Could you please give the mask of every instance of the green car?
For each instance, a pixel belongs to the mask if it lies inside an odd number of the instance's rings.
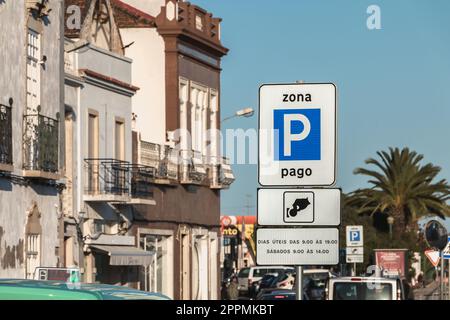
[[[0,300],[171,300],[168,297],[161,294],[142,291],[137,290],[126,287],[100,284],[72,284],[63,282],[55,281],[25,280],[21,279],[0,279]]]

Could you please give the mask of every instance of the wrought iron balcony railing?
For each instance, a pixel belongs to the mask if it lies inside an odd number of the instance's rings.
[[[137,164],[131,164],[127,167],[129,167],[131,175],[131,198],[153,198],[152,184],[154,182],[156,175],[156,168],[148,166]]]
[[[178,180],[178,155],[177,151],[170,147],[158,144],[148,142],[144,141],[140,141],[140,163],[146,166],[152,167],[156,169],[155,176],[155,183],[158,183],[166,181],[174,181]]]
[[[211,164],[210,175],[210,184],[211,188],[216,189],[227,189],[234,182],[235,178],[229,160],[226,158],[220,158],[218,163]]]
[[[12,120],[11,107],[6,106],[0,104],[0,164],[7,165],[12,165],[13,161],[12,151]]]
[[[225,158],[222,158],[222,162],[220,165],[220,169],[219,182],[220,184],[226,186],[224,187],[229,187],[235,180],[235,178],[229,159]]]
[[[128,196],[130,191],[130,173],[129,162],[112,159],[85,159],[85,175],[86,173],[85,188],[86,194],[92,196],[105,195]]]
[[[23,134],[23,168],[27,171],[38,171],[54,173],[58,173],[58,160],[59,138],[59,121],[39,114],[24,115]]]
[[[206,165],[204,163],[202,154],[200,152],[192,150],[185,150],[181,152],[183,155],[182,176],[181,183],[186,184],[204,184],[207,177]]]

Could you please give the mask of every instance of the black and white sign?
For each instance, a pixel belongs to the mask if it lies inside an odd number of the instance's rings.
[[[346,250],[346,255],[363,255],[364,253],[364,247],[347,247]]]
[[[264,226],[281,226],[285,225],[302,226],[338,226],[340,223],[341,201],[341,189],[259,189],[258,192],[257,208],[258,224]]]
[[[269,228],[261,228],[257,230],[256,241],[257,265],[336,265],[339,261],[339,233],[337,228],[285,228],[281,229]]]
[[[331,83],[321,83],[308,84],[298,83],[296,84],[268,84],[260,86],[259,97],[259,183],[264,186],[330,186],[335,183],[336,175],[336,86]]]
[[[364,256],[362,255],[346,255],[346,262],[349,263],[363,263],[364,261]]]

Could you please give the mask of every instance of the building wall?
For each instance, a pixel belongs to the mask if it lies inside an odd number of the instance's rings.
[[[179,75],[206,86],[217,90],[220,89],[220,70],[211,67],[193,60],[193,59],[180,55],[179,58]]]
[[[165,6],[165,0],[121,0],[124,2],[149,14],[153,16],[155,16],[159,14],[161,10],[161,6]]]
[[[220,223],[220,192],[204,187],[175,185],[177,186],[169,187],[154,185],[154,199],[156,202],[156,206],[142,206],[136,205],[135,216],[139,219],[144,219],[150,221],[166,221],[179,223],[194,224],[210,227],[217,227]]]
[[[35,200],[38,208],[41,214],[40,223],[42,228],[41,257],[41,266],[50,267],[56,267],[58,262],[59,247],[58,228],[59,203],[58,194],[54,187],[34,185],[29,187],[13,183],[9,180],[0,178],[0,201],[1,205],[0,212],[0,278],[25,278],[25,228],[27,221],[27,213],[32,207]]]
[[[101,74],[120,80],[129,84],[131,83],[131,68],[132,60],[128,58],[99,47],[95,44],[91,44],[78,50],[78,69],[89,69]]]
[[[88,126],[87,126],[89,110],[93,110],[98,112],[99,126],[99,158],[115,158],[114,147],[115,119],[118,118],[124,120],[125,128],[125,161],[131,161],[131,98],[106,90],[90,84],[85,84],[85,86],[81,91],[81,98],[80,102],[81,108],[81,113],[79,114],[81,127],[81,140],[77,143],[81,143],[82,151],[80,161],[88,157]]]
[[[22,137],[23,114],[26,110],[26,71],[27,19],[28,15],[25,6],[25,0],[0,2],[0,42],[2,46],[0,53],[0,103],[7,105],[10,97],[14,100],[12,113],[13,121],[13,131],[18,137]],[[49,7],[53,9],[50,13],[49,19],[51,23],[47,25],[42,24],[43,28],[41,44],[41,53],[47,57],[46,67],[41,69],[41,103],[42,109],[41,114],[55,119],[57,113],[64,111],[63,107],[61,85],[63,81],[63,47],[62,38],[63,26],[61,0],[49,0]],[[13,138],[13,157],[16,173],[20,173],[22,168],[22,139]]]
[[[12,107],[12,126],[14,179],[4,177],[0,177],[0,278],[7,277],[25,278],[25,228],[28,210],[36,203],[38,209],[41,214],[40,223],[42,228],[41,257],[41,266],[57,267],[59,242],[58,229],[58,217],[60,210],[59,195],[56,186],[42,185],[30,180],[28,186],[22,176],[22,150],[23,116],[26,106],[26,56],[27,24],[28,14],[25,7],[25,0],[0,1],[0,42],[2,46],[0,53],[0,103],[7,105],[10,97],[14,100]],[[58,0],[50,0],[48,5],[52,10],[49,16],[50,24],[42,24],[41,45],[41,54],[47,56],[46,67],[41,69],[41,100],[42,114],[50,117],[55,118],[57,113],[63,111],[61,86],[62,80],[62,23],[62,2]],[[61,141],[60,149],[65,145]]]
[[[165,119],[166,115],[165,98],[165,64],[164,41],[154,28],[136,28],[131,29],[121,29],[122,38],[124,43],[128,44],[135,41],[133,45],[126,49],[126,55],[133,60],[132,70],[133,84],[139,87],[140,89],[133,98],[133,111],[137,116],[136,125],[135,130],[140,131],[143,140],[161,144],[166,143],[166,123]]]

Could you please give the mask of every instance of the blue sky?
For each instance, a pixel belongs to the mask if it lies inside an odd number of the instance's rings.
[[[442,167],[441,178],[450,179],[450,24],[450,0],[398,0],[392,1],[340,0],[285,0],[281,1],[255,0],[196,0],[195,3],[224,19],[221,28],[223,42],[231,51],[223,61],[222,86],[222,118],[245,106],[257,107],[259,85],[266,82],[293,82],[300,79],[309,82],[334,82],[338,88],[338,174],[337,185],[345,191],[351,191],[366,184],[364,177],[352,175],[356,167],[364,165],[364,160],[383,148],[407,146],[425,155],[425,161]],[[235,165],[233,169],[237,178],[230,190],[222,192],[222,214],[246,214],[246,201],[250,198],[250,213],[255,215],[257,180],[257,169],[255,165]],[[368,5],[377,4],[381,10],[381,30],[369,30],[366,25]],[[233,119],[224,123],[223,128],[257,128],[257,119],[257,114],[252,118]]]

